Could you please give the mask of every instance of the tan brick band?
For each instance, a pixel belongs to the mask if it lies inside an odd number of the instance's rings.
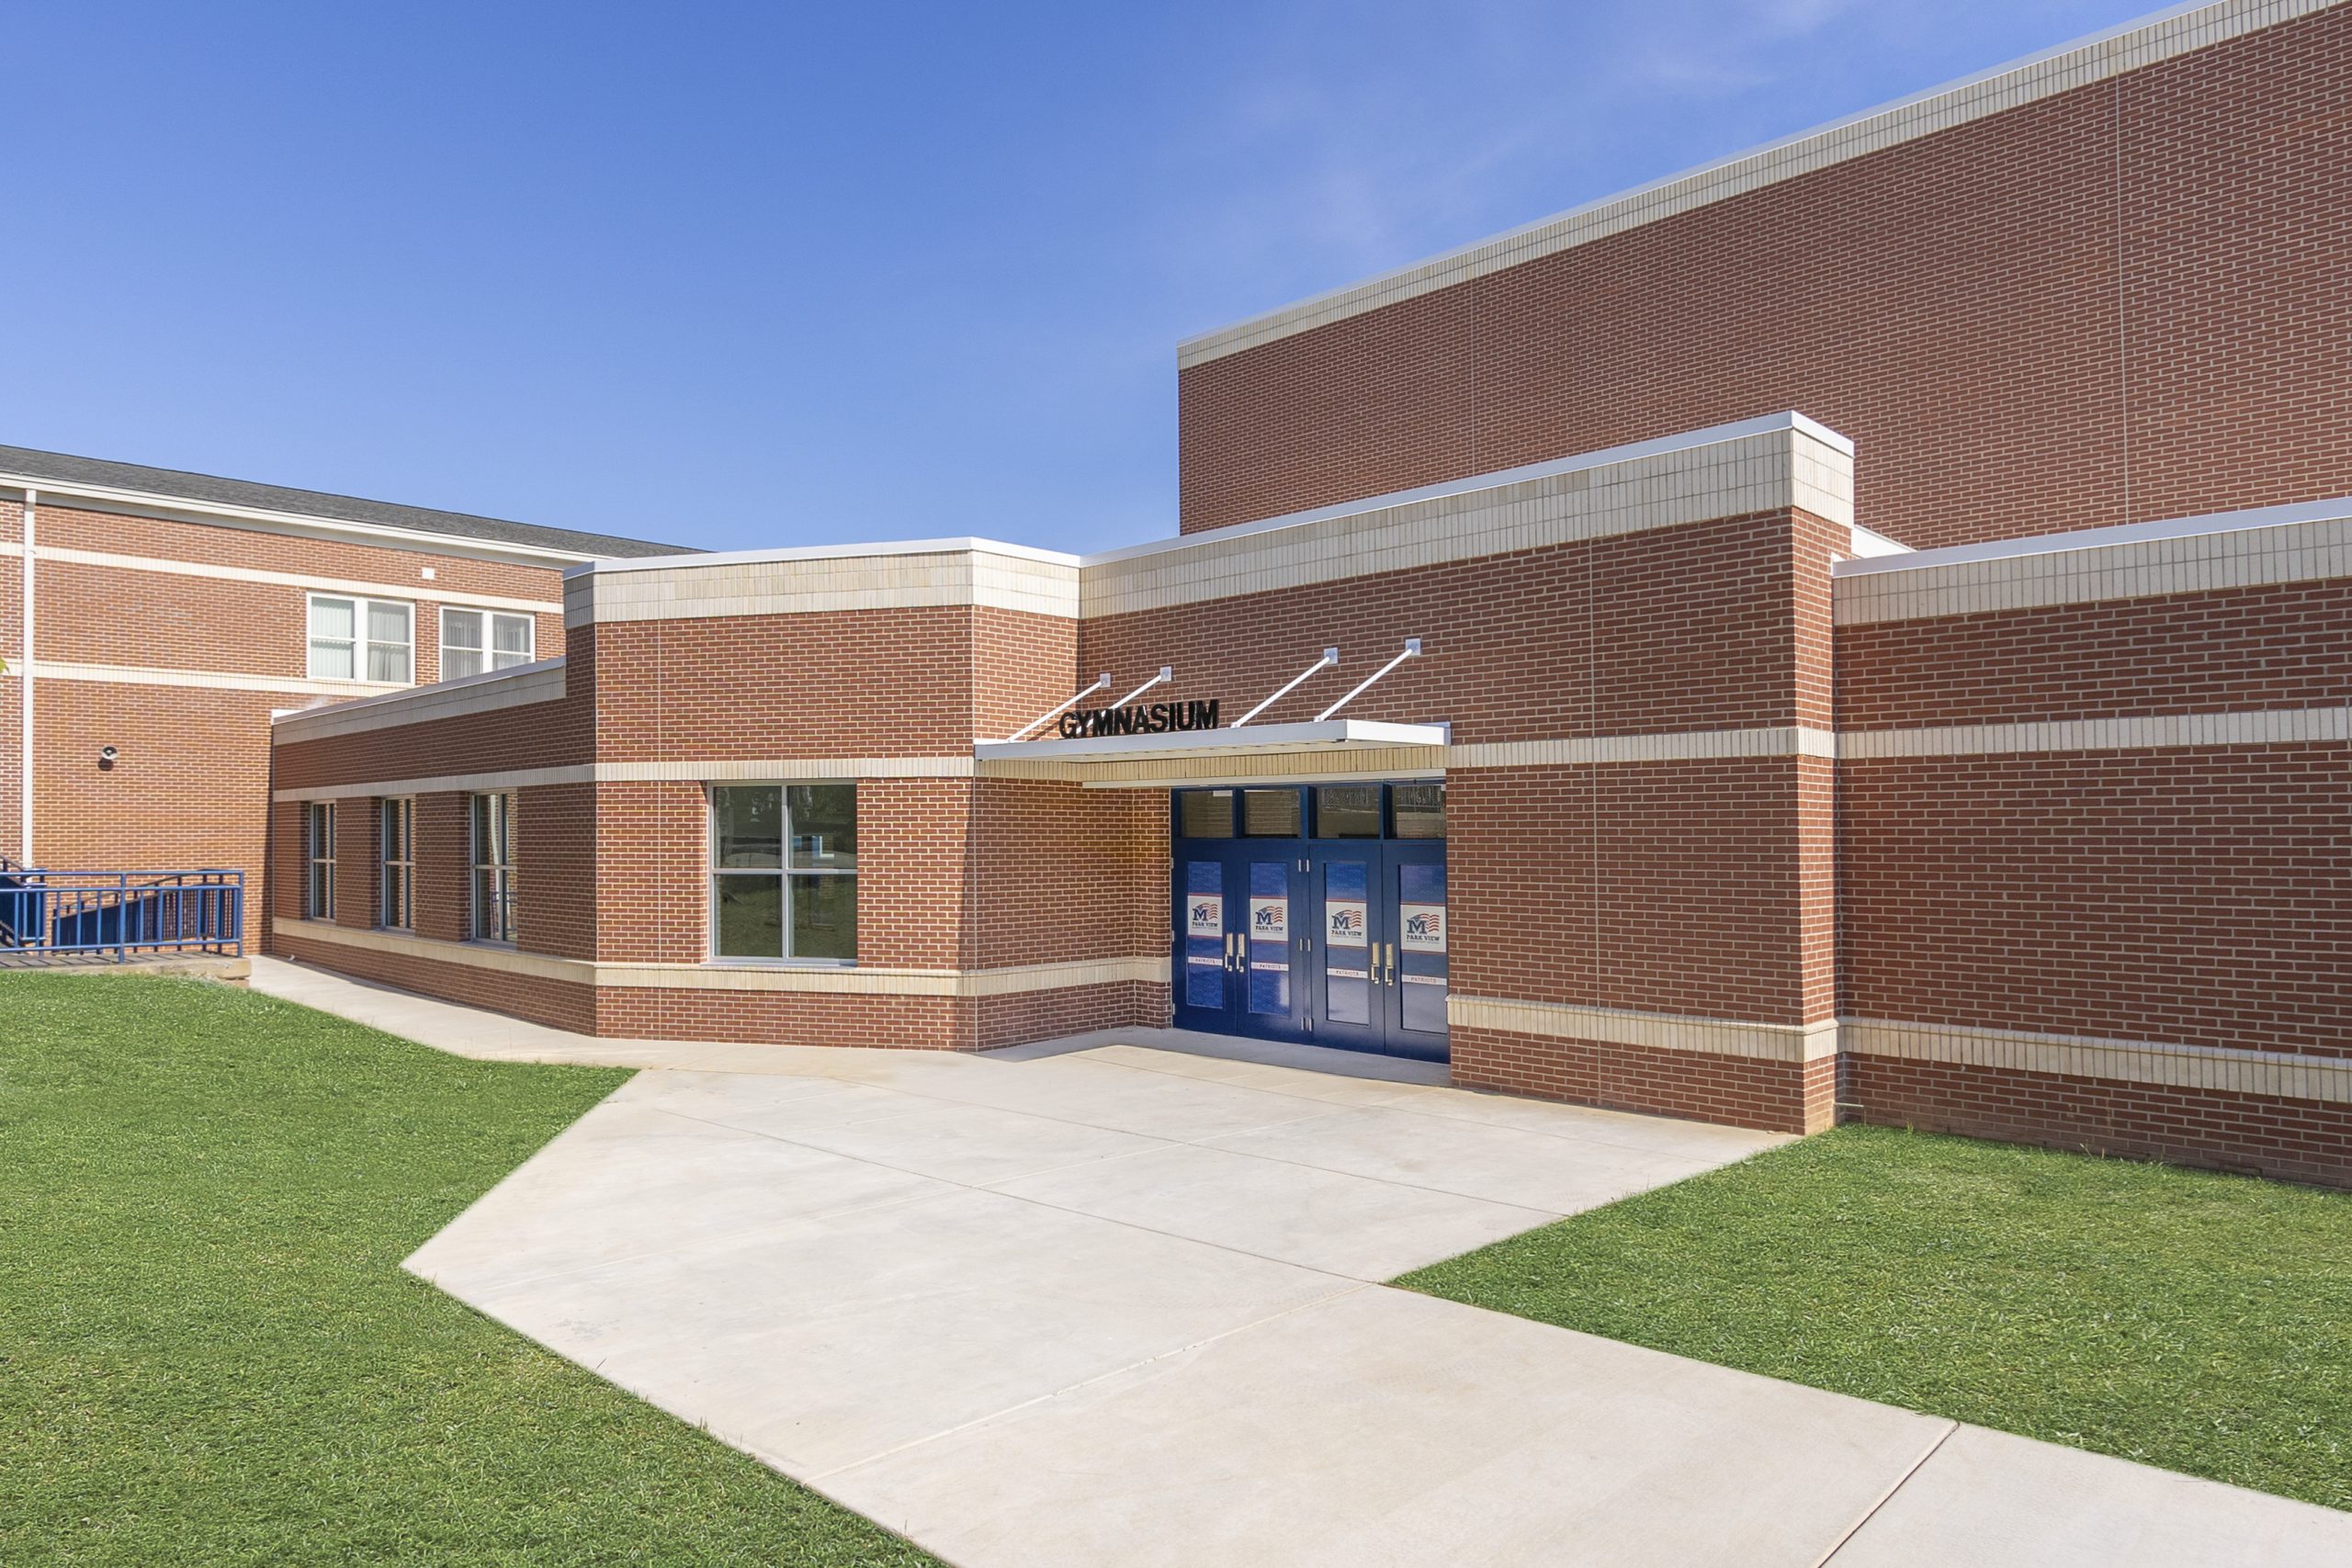
[[[1849,1054],[2076,1077],[2087,1077],[2231,1094],[2265,1096],[2340,1105],[2352,1103],[2352,1058],[1865,1020],[1846,1020],[1838,1027],[1839,1045]]]
[[[1860,761],[1921,757],[2234,747],[2352,741],[2352,705],[2290,709],[2148,716],[2081,720],[1915,728],[1839,732],[1836,739],[1839,760]]]
[[[562,958],[469,942],[457,942],[392,931],[350,928],[325,921],[278,919],[272,921],[272,936],[424,959],[533,978],[609,987],[699,991],[775,992],[886,997],[989,998],[1121,982],[1166,983],[1169,960],[1163,955],[963,971],[862,966],[769,967],[746,964],[614,963]]]
[[[1809,1062],[1836,1054],[1838,1030],[1834,1020],[1798,1026],[1748,1022],[1540,1002],[1453,996],[1448,999],[1448,1021],[1451,1027],[1669,1051],[1789,1062]]]

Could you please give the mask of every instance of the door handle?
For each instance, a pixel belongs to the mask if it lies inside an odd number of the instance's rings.
[[[1393,987],[1396,984],[1396,953],[1394,943],[1385,943],[1386,962],[1386,984]]]
[[[1241,968],[1240,953],[1243,939],[1239,933],[1227,933],[1227,968],[1238,971]]]

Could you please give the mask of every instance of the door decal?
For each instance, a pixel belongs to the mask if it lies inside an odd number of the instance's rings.
[[[1182,906],[1183,1006],[1218,1010],[1227,1005],[1226,939],[1223,908],[1223,863],[1214,860],[1191,860],[1184,863],[1184,898]]]
[[[1289,954],[1289,863],[1283,863],[1251,862],[1248,866],[1247,929],[1248,1011],[1257,1016],[1286,1018],[1294,1011]]]
[[[1395,1021],[1400,1029],[1419,1033],[1442,1036],[1447,1028],[1446,869],[1442,863],[1408,862],[1395,867],[1399,954],[1402,969]]]
[[[1324,1012],[1332,1022],[1368,1025],[1374,1021],[1369,946],[1370,865],[1363,861],[1331,861],[1323,871]]]

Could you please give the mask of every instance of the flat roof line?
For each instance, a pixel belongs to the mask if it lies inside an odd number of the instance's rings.
[[[2352,496],[2001,540],[1888,556],[1860,557],[1834,563],[1833,576],[1849,577],[2021,558],[2080,549],[2352,518]]]
[[[590,575],[796,561],[973,552],[1080,569],[1127,560],[1367,513],[1783,431],[1804,434],[1849,458],[1855,450],[1852,440],[1796,411],[1785,411],[1651,440],[1622,445],[1432,484],[1106,550],[1076,555],[978,537],[958,537],[601,559],[565,568],[565,581]]]

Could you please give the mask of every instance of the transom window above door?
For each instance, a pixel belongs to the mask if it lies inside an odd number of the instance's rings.
[[[1222,787],[1174,790],[1174,835],[1178,840],[1274,839],[1328,840],[1395,839],[1442,841],[1446,836],[1446,784],[1440,781],[1385,784],[1362,783]]]
[[[457,679],[529,663],[534,660],[535,618],[527,614],[444,607],[440,613],[440,680]]]

